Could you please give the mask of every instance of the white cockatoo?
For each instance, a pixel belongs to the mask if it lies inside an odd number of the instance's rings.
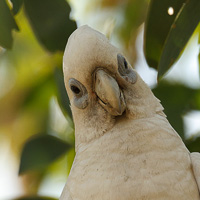
[[[75,31],[69,38],[64,55],[64,74],[65,84],[69,97],[75,125],[75,142],[76,154],[70,174],[61,196],[60,200],[200,200],[199,190],[200,186],[200,157],[199,153],[190,153],[187,149],[179,136],[171,126],[167,120],[160,102],[153,94],[150,89],[143,81],[138,74],[130,65],[122,53],[110,43],[104,35],[87,26],[82,26]]]

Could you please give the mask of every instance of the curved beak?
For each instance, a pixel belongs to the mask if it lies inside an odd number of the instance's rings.
[[[122,115],[126,107],[126,106],[123,94],[119,87],[119,86],[116,80],[111,76],[103,70],[99,69],[101,70],[96,71],[95,76],[95,78],[94,89],[99,99],[99,103],[112,115],[116,116],[118,115]]]

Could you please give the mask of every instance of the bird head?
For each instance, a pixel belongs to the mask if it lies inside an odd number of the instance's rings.
[[[163,109],[158,100],[154,96],[149,88],[140,77],[138,73],[134,70],[120,51],[110,43],[104,35],[87,26],[82,26],[73,32],[68,40],[63,59],[63,67],[65,84],[70,101],[75,127],[76,144],[88,142],[104,134],[113,127],[116,123],[120,123],[121,120],[126,120],[148,117],[162,111]]]

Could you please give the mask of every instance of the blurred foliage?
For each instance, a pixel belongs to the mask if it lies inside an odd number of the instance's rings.
[[[12,11],[15,16],[19,11],[22,6],[23,2],[23,0],[11,0],[13,6]]]
[[[166,114],[169,121],[173,128],[177,131],[184,141],[186,140],[186,136],[184,131],[184,127],[183,120],[180,116],[182,116],[192,110],[200,110],[200,89],[192,89],[186,86],[179,83],[172,83],[165,81],[161,81],[161,82],[153,91],[155,95],[159,99],[160,99],[162,104],[165,109],[165,114]]]
[[[131,48],[130,45],[134,46],[136,37],[137,37],[138,31],[138,29],[144,21],[146,17],[146,13],[147,11],[148,5],[146,0],[139,0],[141,1],[135,0],[129,0],[127,4],[124,5],[124,19],[122,25],[121,23],[119,27],[117,30],[121,39],[125,45],[126,50],[127,49]],[[135,49],[133,49],[130,53],[133,54],[133,50],[135,51]],[[131,57],[133,56],[132,54]]]
[[[76,24],[75,22],[70,20],[69,18],[70,8],[66,1],[64,0],[33,0],[35,1],[29,0],[24,0],[24,3],[25,11],[30,23],[35,34],[38,39],[47,49],[48,50],[53,52],[59,50],[63,52],[67,41],[67,39],[72,32],[72,31],[76,29]]]
[[[149,7],[149,11],[148,16],[146,21],[145,32],[145,47],[144,49],[149,66],[153,67],[158,70],[158,77],[162,76],[175,62],[182,52],[187,43],[200,21],[200,0],[179,0],[175,1],[171,0],[163,0],[161,5],[160,0],[152,0]],[[154,46],[154,48],[151,47]]]
[[[30,197],[24,196],[26,197],[23,197],[15,199],[16,200],[57,200],[57,199],[49,197],[39,196],[28,196]]]
[[[190,152],[200,152],[200,144],[199,146],[200,142],[200,135],[199,137],[200,133],[198,133],[194,136],[193,136],[185,141],[185,143]]]
[[[149,65],[154,68],[157,69],[159,60],[161,55],[164,44],[171,27],[174,21],[176,16],[181,8],[185,0],[176,0],[178,1],[171,0],[164,0],[161,5],[159,1],[160,0],[152,0],[149,6],[148,16],[146,21],[145,28],[145,46],[144,50],[146,55],[146,59]],[[174,14],[170,15],[167,12],[170,6],[171,8],[172,6]],[[154,48],[151,47],[154,46]]]
[[[0,45],[6,48],[10,49],[12,46],[13,41],[12,34],[11,35],[12,29],[14,29],[19,30],[17,25],[10,11],[8,6],[4,0],[0,0],[0,33]]]
[[[171,27],[170,31],[165,42],[165,46],[163,47],[162,54],[160,58],[158,69],[158,75],[159,77],[163,75],[174,63],[177,59],[183,50],[189,39],[193,33],[199,23],[200,19],[200,11],[199,13],[200,7],[200,1],[192,0],[185,2],[182,7]]]
[[[54,73],[54,77],[55,79],[56,85],[58,89],[57,95],[59,103],[60,103],[60,106],[65,116],[67,117],[67,114],[71,119],[72,117],[72,113],[71,111],[69,99],[65,88],[63,74],[62,70],[61,70],[57,68],[56,68]]]
[[[54,162],[57,158],[68,150],[72,148],[72,145],[71,145],[56,137],[51,135],[47,135],[47,134],[43,135],[39,135],[35,136],[28,140],[25,145],[22,152],[21,157],[21,164],[19,169],[19,173],[21,174],[28,171],[29,170],[42,170],[46,168],[50,163]]]
[[[36,29],[48,23],[41,20],[40,13],[41,9],[35,9],[31,11],[28,0],[25,5],[29,7],[29,17],[31,15],[36,27],[32,27],[32,21],[29,26],[27,19],[27,11],[23,1],[12,0],[15,17],[9,9],[5,10],[4,7],[0,6],[8,16],[10,14],[9,18],[4,16],[0,18],[0,30],[2,23],[3,28],[10,31],[3,36],[8,37],[12,30],[11,29],[8,25],[7,20],[14,19],[20,28],[20,32],[13,32],[14,44],[12,38],[5,41],[9,42],[5,45],[1,42],[4,38],[0,36],[0,44],[5,48],[10,47],[13,43],[12,50],[0,49],[0,133],[5,135],[8,139],[12,148],[13,155],[19,159],[21,156],[20,172],[24,174],[21,177],[24,187],[24,195],[32,195],[36,195],[42,181],[46,176],[51,165],[58,158],[69,149],[69,153],[60,159],[66,162],[62,164],[64,169],[63,176],[65,181],[65,174],[69,172],[74,156],[74,139],[71,135],[73,131],[72,119],[69,123],[64,119],[65,127],[59,130],[52,126],[51,119],[54,114],[51,110],[52,99],[57,95],[57,100],[52,102],[61,102],[61,107],[64,107],[63,111],[69,105],[69,101],[65,102],[67,96],[64,87],[64,82],[61,69],[62,63],[62,57],[64,48],[69,35],[75,28],[75,22],[69,19],[70,8],[66,1],[61,1],[59,5],[54,1],[50,1],[54,14],[53,16],[57,21],[48,18],[48,14],[52,18],[52,10],[44,9],[45,19],[49,21],[45,31],[45,35],[49,33],[48,42],[56,51],[53,53],[49,53],[52,49],[46,50],[45,41],[41,40],[40,35],[35,37],[31,28],[35,31],[42,33]],[[1,0],[0,3],[7,6],[6,8],[11,8],[7,1]],[[37,141],[34,137],[39,133],[48,133],[37,137]],[[66,117],[69,111],[69,120],[71,113],[69,108],[65,113]],[[40,7],[46,1],[38,2]],[[36,15],[40,16],[35,21],[34,17]],[[47,1],[44,6],[48,9]],[[52,139],[54,133],[57,136]],[[52,34],[51,28],[55,31]],[[37,152],[39,156],[35,156]],[[57,7],[61,10],[56,10]],[[3,13],[0,10],[0,15]],[[34,16],[34,11],[37,13]],[[63,95],[61,96],[61,89]],[[72,127],[71,129],[66,126]],[[42,48],[44,45],[45,49]]]
[[[0,0],[0,43],[1,47],[0,52],[0,134],[4,134],[9,139],[14,156],[21,160],[19,169],[24,185],[25,197],[18,199],[53,199],[53,198],[37,196],[40,185],[47,175],[57,168],[65,174],[69,173],[75,153],[74,146],[74,127],[68,98],[65,88],[61,66],[63,53],[68,37],[76,29],[76,23],[69,17],[71,9],[67,1],[63,0]],[[79,25],[86,23],[114,38],[114,42],[124,50],[134,65],[136,55],[135,41],[142,24],[146,17],[145,32],[145,52],[147,61],[150,66],[158,69],[159,75],[163,75],[181,55],[187,42],[195,30],[200,34],[200,28],[196,28],[199,22],[199,0],[176,0],[151,0],[149,5],[149,0],[101,0],[95,1],[87,0],[83,1],[77,0],[71,0],[72,14],[77,21]],[[170,122],[180,135],[190,151],[199,151],[199,133],[190,139],[186,138],[185,130],[182,116],[193,110],[200,110],[200,90],[190,88],[182,84],[162,81],[152,90],[161,101]],[[168,11],[169,6],[174,9],[174,13],[169,16]],[[81,14],[76,16],[76,9]],[[12,31],[21,29],[17,32]]]

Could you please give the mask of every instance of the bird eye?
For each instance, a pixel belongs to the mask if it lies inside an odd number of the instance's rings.
[[[128,74],[130,70],[129,70],[127,61],[126,60],[121,54],[119,54],[117,55],[118,65],[118,70],[119,72],[122,76]]]
[[[74,91],[75,94],[79,94],[80,93],[80,89],[77,87],[73,85],[70,86],[70,87],[73,93]]]
[[[69,81],[69,86],[74,95],[73,103],[77,108],[82,109],[86,108],[88,104],[88,94],[86,89],[83,84],[82,84],[77,80],[73,78],[72,77]]]
[[[128,65],[126,59],[124,57],[124,65],[125,69],[128,69]]]
[[[137,82],[136,81],[137,76],[135,71],[130,67],[129,67],[127,62],[125,58],[120,54],[117,54],[118,67],[118,71],[119,73],[122,77],[123,78],[128,82],[133,83]]]
[[[80,97],[84,94],[88,92],[87,91],[83,84],[82,84],[77,80],[73,78],[72,77],[69,81],[69,85],[71,90],[74,94],[75,96]]]

